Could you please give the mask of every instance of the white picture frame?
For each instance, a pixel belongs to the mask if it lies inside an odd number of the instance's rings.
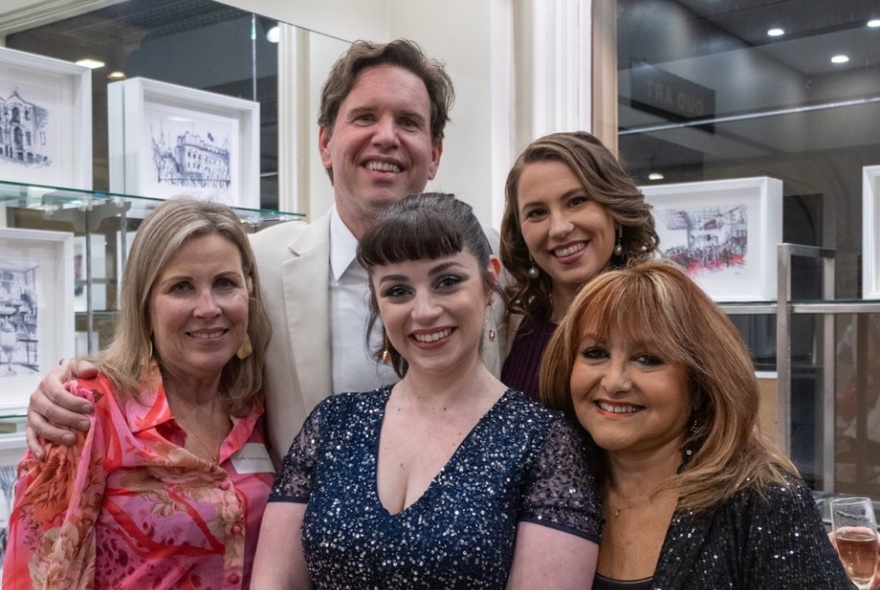
[[[92,82],[90,68],[64,61],[7,48],[0,46],[0,180],[14,182],[87,190],[92,188]]]
[[[219,201],[235,207],[259,209],[259,144],[260,104],[256,102],[138,77],[108,84],[108,122],[109,180],[111,192],[164,199],[183,194]]]
[[[75,289],[73,263],[73,233],[22,229],[0,228],[0,413],[13,414],[26,411],[29,394],[36,388],[42,376],[58,364],[60,359],[72,357],[75,351],[73,298]]]
[[[767,177],[756,177],[725,180],[645,186],[640,188],[651,206],[657,232],[660,238],[660,253],[681,263],[695,281],[713,300],[720,302],[775,301],[777,297],[777,246],[782,240],[782,181]]]
[[[880,165],[863,167],[863,175],[862,268],[862,299],[880,299],[880,251],[880,238],[878,234],[880,230]]]

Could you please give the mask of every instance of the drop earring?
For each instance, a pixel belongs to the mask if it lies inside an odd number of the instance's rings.
[[[251,340],[249,335],[245,334],[245,338],[242,344],[236,353],[237,359],[244,360],[252,354],[253,350]]]
[[[493,311],[491,307],[493,302],[491,299],[487,307],[487,312],[489,316],[488,320],[489,326],[487,332],[487,337],[490,342],[495,342],[497,334],[495,328],[495,319]]]
[[[536,265],[534,261],[531,257],[529,257],[531,265],[527,270],[527,275],[530,279],[535,280],[539,278],[540,274],[540,270]]]
[[[390,346],[389,341],[387,335],[383,328],[383,350],[380,356],[380,359],[383,364],[390,365],[392,362],[392,356],[388,346]]]
[[[623,256],[624,250],[622,244],[622,228],[618,228],[617,236],[616,240],[616,244],[613,250],[614,255],[619,258]]]

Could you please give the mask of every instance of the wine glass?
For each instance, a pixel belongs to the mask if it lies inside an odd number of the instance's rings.
[[[863,497],[834,498],[830,504],[830,511],[833,531],[838,552],[847,574],[859,590],[868,590],[874,575],[878,559],[877,538],[877,528],[872,500]]]

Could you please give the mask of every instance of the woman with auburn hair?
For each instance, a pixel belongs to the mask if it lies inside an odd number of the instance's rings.
[[[501,375],[503,382],[537,400],[540,359],[547,342],[579,289],[587,282],[605,270],[621,266],[632,260],[648,259],[654,255],[658,242],[650,209],[636,183],[624,170],[614,155],[594,136],[585,132],[560,132],[541,137],[525,148],[512,167],[506,182],[506,198],[501,231],[501,258],[510,279],[506,290],[511,314],[507,332],[517,336],[508,338],[509,351]]]
[[[562,410],[585,428],[597,445],[598,478],[605,519],[594,589],[667,589],[852,588],[826,534],[811,492],[799,477],[793,464],[757,430],[759,391],[749,351],[725,313],[679,268],[659,260],[603,273],[580,291],[548,346],[541,369],[541,398],[548,407]]]
[[[265,445],[262,384],[264,359],[271,332],[263,303],[254,255],[239,217],[226,205],[182,197],[163,201],[140,225],[124,272],[117,330],[109,347],[91,359],[98,371],[96,378],[69,381],[68,391],[95,404],[88,432],[77,432],[75,446],[49,444],[44,462],[28,452],[20,464],[3,575],[3,589],[138,588],[248,588],[260,523],[275,473]]]

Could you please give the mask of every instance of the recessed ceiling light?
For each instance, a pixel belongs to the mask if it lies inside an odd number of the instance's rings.
[[[100,68],[105,66],[104,62],[95,59],[89,58],[85,58],[74,62],[78,65],[87,67],[91,69],[95,69]]]
[[[121,80],[126,78],[126,74],[124,72],[120,71],[114,71],[109,74],[108,75],[108,79],[113,80]]]
[[[648,176],[649,180],[662,180],[665,178],[663,174],[658,172],[650,172]]]
[[[840,64],[847,63],[849,60],[849,56],[842,54],[837,54],[839,55],[835,55],[831,58],[831,62],[836,64]]]
[[[776,27],[772,28],[767,31],[768,36],[775,37],[781,36],[785,34],[785,32],[782,28]]]
[[[871,28],[875,28],[880,27],[880,18],[875,18],[877,19],[872,19],[867,22],[867,26]]]

